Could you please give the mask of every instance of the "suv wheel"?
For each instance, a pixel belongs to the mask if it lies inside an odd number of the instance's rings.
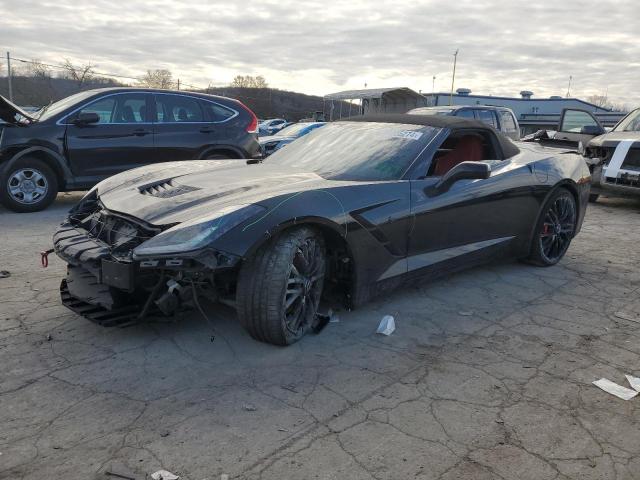
[[[53,202],[58,192],[58,183],[54,172],[43,161],[28,157],[19,160],[9,169],[1,179],[0,190],[0,201],[7,208],[16,212],[33,212],[43,210]]]

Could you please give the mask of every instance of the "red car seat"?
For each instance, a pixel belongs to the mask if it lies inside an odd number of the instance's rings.
[[[466,135],[461,137],[454,149],[436,160],[435,168],[433,174],[435,176],[441,176],[460,163],[464,161],[478,161],[482,160],[483,154],[483,141],[476,135]]]

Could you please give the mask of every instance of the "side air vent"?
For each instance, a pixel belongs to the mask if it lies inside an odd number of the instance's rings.
[[[144,195],[148,195],[159,198],[172,198],[187,193],[199,190],[199,188],[185,185],[178,185],[173,183],[173,180],[167,180],[157,183],[140,187],[140,193]]]

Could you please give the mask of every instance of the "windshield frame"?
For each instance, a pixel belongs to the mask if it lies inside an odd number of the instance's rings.
[[[640,108],[636,108],[627,114],[611,131],[614,132],[640,132],[640,128],[637,130],[624,130],[633,120],[638,119],[640,120]]]
[[[291,148],[278,150],[269,157],[269,163],[293,169],[298,169],[313,172],[325,179],[335,181],[360,182],[368,183],[405,181],[417,178],[416,166],[428,163],[433,155],[438,138],[448,134],[449,129],[419,123],[401,122],[378,122],[374,121],[362,122],[355,120],[335,122],[327,122],[325,128],[316,128],[292,144],[302,150],[308,142],[315,140],[318,135],[327,135],[332,138],[331,126],[343,124],[351,124],[355,125],[374,124],[401,127],[415,127],[414,131],[425,130],[421,132],[426,137],[420,141],[421,145],[416,145],[417,150],[409,152],[405,162],[398,174],[388,178],[359,177],[355,172],[344,171],[335,173],[322,167],[330,166],[320,158],[309,165],[295,164],[295,155],[308,155],[310,151],[292,152]],[[353,164],[354,168],[366,164],[369,157],[362,157]],[[279,161],[279,155],[291,155],[291,160]],[[323,144],[313,147],[324,152]],[[365,152],[369,155],[380,153],[379,151]],[[388,162],[391,157],[383,159],[380,163]]]
[[[43,107],[35,113],[37,121],[42,122],[50,120],[60,115],[64,115],[64,113],[81,103],[86,101],[99,94],[102,93],[94,90],[85,90],[63,98],[46,106]]]

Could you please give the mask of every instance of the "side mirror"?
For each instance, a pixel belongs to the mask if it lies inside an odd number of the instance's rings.
[[[583,134],[597,136],[601,135],[605,133],[604,129],[597,125],[586,125],[581,128],[580,133]]]
[[[489,164],[481,162],[476,162],[466,161],[460,163],[447,172],[436,185],[426,188],[425,191],[426,195],[432,197],[447,192],[453,184],[460,180],[467,179],[488,179],[491,173],[491,169]]]
[[[73,122],[76,126],[81,126],[98,123],[101,120],[98,114],[94,112],[85,112],[83,113],[79,113]]]

